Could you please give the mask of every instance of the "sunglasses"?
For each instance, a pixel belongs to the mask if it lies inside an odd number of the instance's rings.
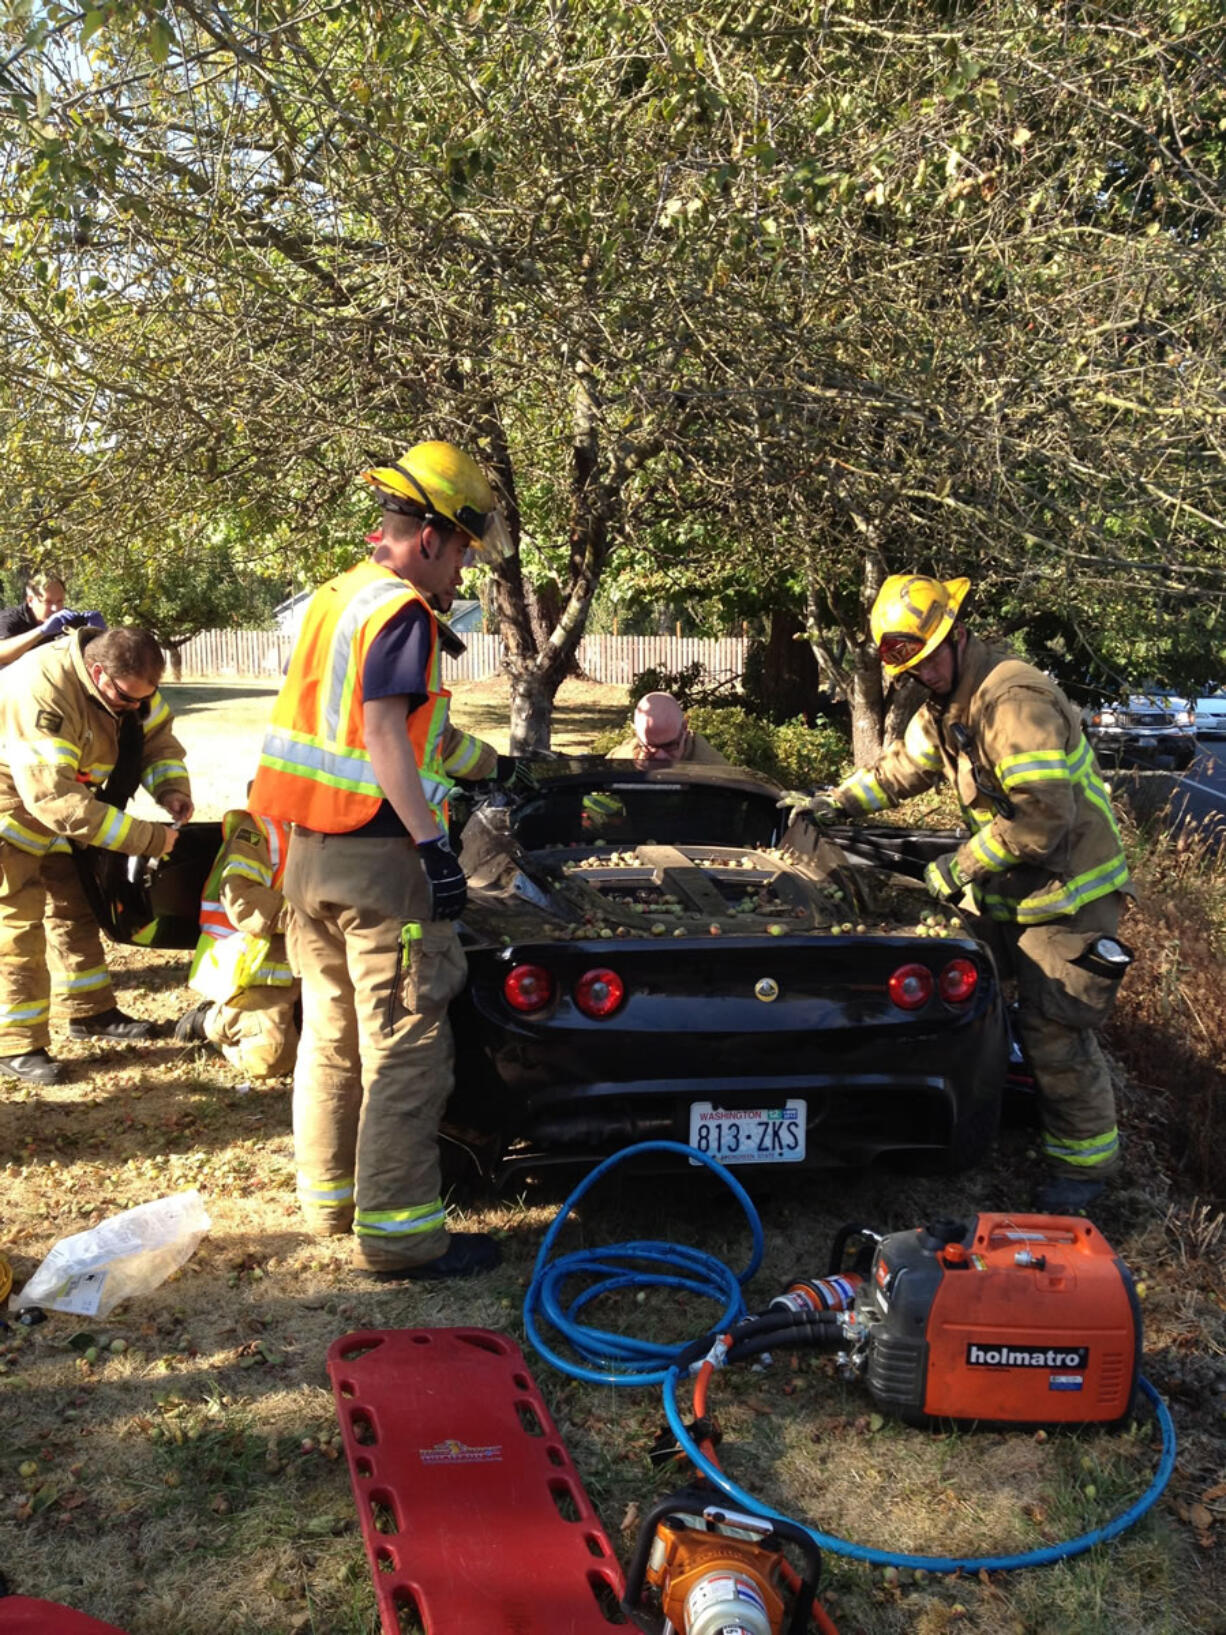
[[[103,670],[101,672],[107,679],[119,699],[128,704],[135,706],[148,703],[152,695],[133,695],[123,689],[107,671]]]
[[[878,643],[878,656],[883,663],[896,668],[904,666],[915,660],[923,650],[925,643],[923,639],[914,636],[899,634],[885,634]]]

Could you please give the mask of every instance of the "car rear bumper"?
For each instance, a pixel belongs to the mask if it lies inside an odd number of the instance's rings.
[[[611,1081],[554,1087],[550,1094],[534,1096],[520,1110],[516,1123],[519,1138],[501,1158],[500,1177],[550,1164],[594,1163],[631,1143],[658,1138],[688,1143],[692,1103],[706,1102],[731,1109],[771,1107],[799,1099],[806,1104],[806,1157],[798,1163],[737,1166],[749,1169],[816,1169],[860,1166],[894,1152],[942,1154],[952,1146],[958,1122],[973,1115],[980,1104],[999,1098],[1004,1075],[1000,1063],[984,1062],[982,1075],[956,1083],[939,1076],[863,1074],[744,1076],[644,1079],[632,1082]]]

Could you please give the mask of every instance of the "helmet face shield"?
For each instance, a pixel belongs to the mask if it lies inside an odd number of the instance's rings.
[[[513,554],[510,531],[501,509],[496,506],[484,514],[466,506],[461,507],[455,521],[470,537],[481,561],[491,564],[505,560]]]
[[[925,643],[923,639],[912,635],[897,633],[888,633],[882,636],[878,644],[878,655],[881,662],[893,672],[903,670],[919,659],[924,651]]]

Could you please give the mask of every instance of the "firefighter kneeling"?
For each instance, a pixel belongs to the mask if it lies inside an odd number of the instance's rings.
[[[289,825],[239,809],[226,814],[223,825],[224,842],[206,882],[201,908],[201,931],[188,984],[206,998],[180,1018],[174,1034],[179,1043],[206,1042],[211,1044],[246,1078],[256,1080],[282,1077],[292,1072],[299,1044],[294,1015],[300,987],[288,964],[284,932],[287,909],[281,890],[289,844]]]

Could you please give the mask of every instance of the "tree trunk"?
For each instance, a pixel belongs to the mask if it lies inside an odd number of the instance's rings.
[[[802,716],[810,727],[820,716],[819,695],[825,692],[821,668],[809,644],[795,639],[803,630],[802,622],[792,610],[776,608],[771,614],[768,638],[763,649],[759,688],[760,702],[772,719],[782,721]]]
[[[556,684],[534,667],[511,674],[510,730],[510,754],[518,755],[549,747]]]
[[[875,652],[869,647],[859,647],[852,652],[847,692],[851,713],[853,758],[857,767],[867,767],[874,764],[882,748],[883,699],[880,663]]]

